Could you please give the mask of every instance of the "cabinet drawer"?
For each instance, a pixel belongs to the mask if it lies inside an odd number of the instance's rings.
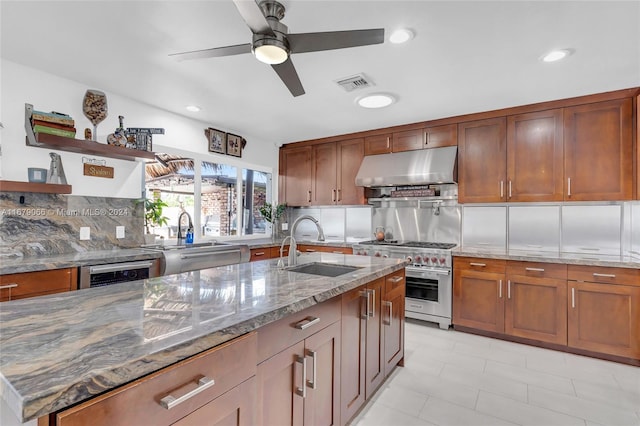
[[[276,246],[278,247],[271,247],[270,252],[271,250],[271,258],[279,258],[280,256],[280,246]],[[289,250],[289,245],[285,245],[283,249],[283,257],[284,257],[288,256]]]
[[[255,333],[250,333],[161,370],[98,397],[57,414],[57,426],[108,425],[169,425],[201,407],[256,374],[256,346],[257,338]],[[190,392],[196,392],[193,396],[169,409],[160,406],[160,401],[169,395],[179,398]],[[197,382],[204,377],[214,380],[213,384],[207,387]],[[204,389],[197,393],[197,388]]]
[[[385,293],[389,299],[389,294],[399,289],[403,289],[405,286],[405,268],[387,276],[385,280]],[[404,290],[401,291],[404,292]]]
[[[454,257],[453,261],[454,269],[475,270],[473,271],[496,273],[504,273],[506,268],[506,261],[499,259],[474,258],[464,257]]]
[[[514,275],[544,278],[554,278],[566,280],[567,278],[567,265],[562,264],[542,263],[519,261],[507,261],[507,275]]]
[[[327,301],[288,316],[270,324],[263,326],[258,331],[258,363],[263,361],[280,352],[290,346],[304,339],[340,319],[341,315],[341,297],[335,297]],[[303,327],[302,329],[296,327]]]
[[[568,279],[576,281],[594,282],[640,286],[640,270],[635,269],[608,267],[580,266],[578,265],[568,265]]]
[[[251,249],[251,254],[250,261],[254,261],[270,259],[271,257],[271,248],[268,247],[264,248]]]
[[[61,292],[69,291],[73,289],[77,286],[77,268],[62,269],[14,274],[4,275],[0,276],[0,301],[17,299]]]

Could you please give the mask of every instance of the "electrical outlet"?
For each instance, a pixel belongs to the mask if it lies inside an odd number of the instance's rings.
[[[119,239],[125,238],[125,226],[116,226],[116,238]]]
[[[283,231],[287,231],[288,229],[288,224],[287,222],[283,222],[282,224],[281,222],[281,230]]]
[[[80,240],[90,240],[90,227],[80,227]]]

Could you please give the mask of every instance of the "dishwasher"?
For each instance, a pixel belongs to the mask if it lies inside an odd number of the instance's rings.
[[[95,265],[89,265],[80,267],[79,276],[79,289],[92,288],[110,285],[125,282],[145,279],[160,276],[161,262],[157,259],[149,259],[149,260],[114,263]]]

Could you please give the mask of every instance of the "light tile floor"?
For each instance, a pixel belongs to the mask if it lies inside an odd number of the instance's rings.
[[[449,330],[441,330],[434,324],[407,319],[405,341],[405,367],[396,369],[370,402],[351,424],[355,426],[454,425],[514,425],[543,426],[578,425],[583,426],[640,425],[640,368],[626,365]]]

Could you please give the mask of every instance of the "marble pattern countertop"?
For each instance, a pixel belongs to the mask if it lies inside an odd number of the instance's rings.
[[[0,395],[21,421],[27,421],[64,408],[163,368],[291,314],[334,297],[375,279],[397,271],[405,266],[404,260],[324,253],[310,253],[299,256],[299,263],[324,262],[357,266],[358,271],[333,278],[291,272],[278,268],[276,259],[227,266],[199,271],[33,298],[0,303]]]
[[[640,269],[640,256],[628,255],[621,256],[592,253],[585,253],[541,252],[535,252],[515,250],[507,250],[476,248],[467,248],[459,247],[452,250],[453,256],[475,257],[480,258],[551,263],[591,266],[596,266]]]

